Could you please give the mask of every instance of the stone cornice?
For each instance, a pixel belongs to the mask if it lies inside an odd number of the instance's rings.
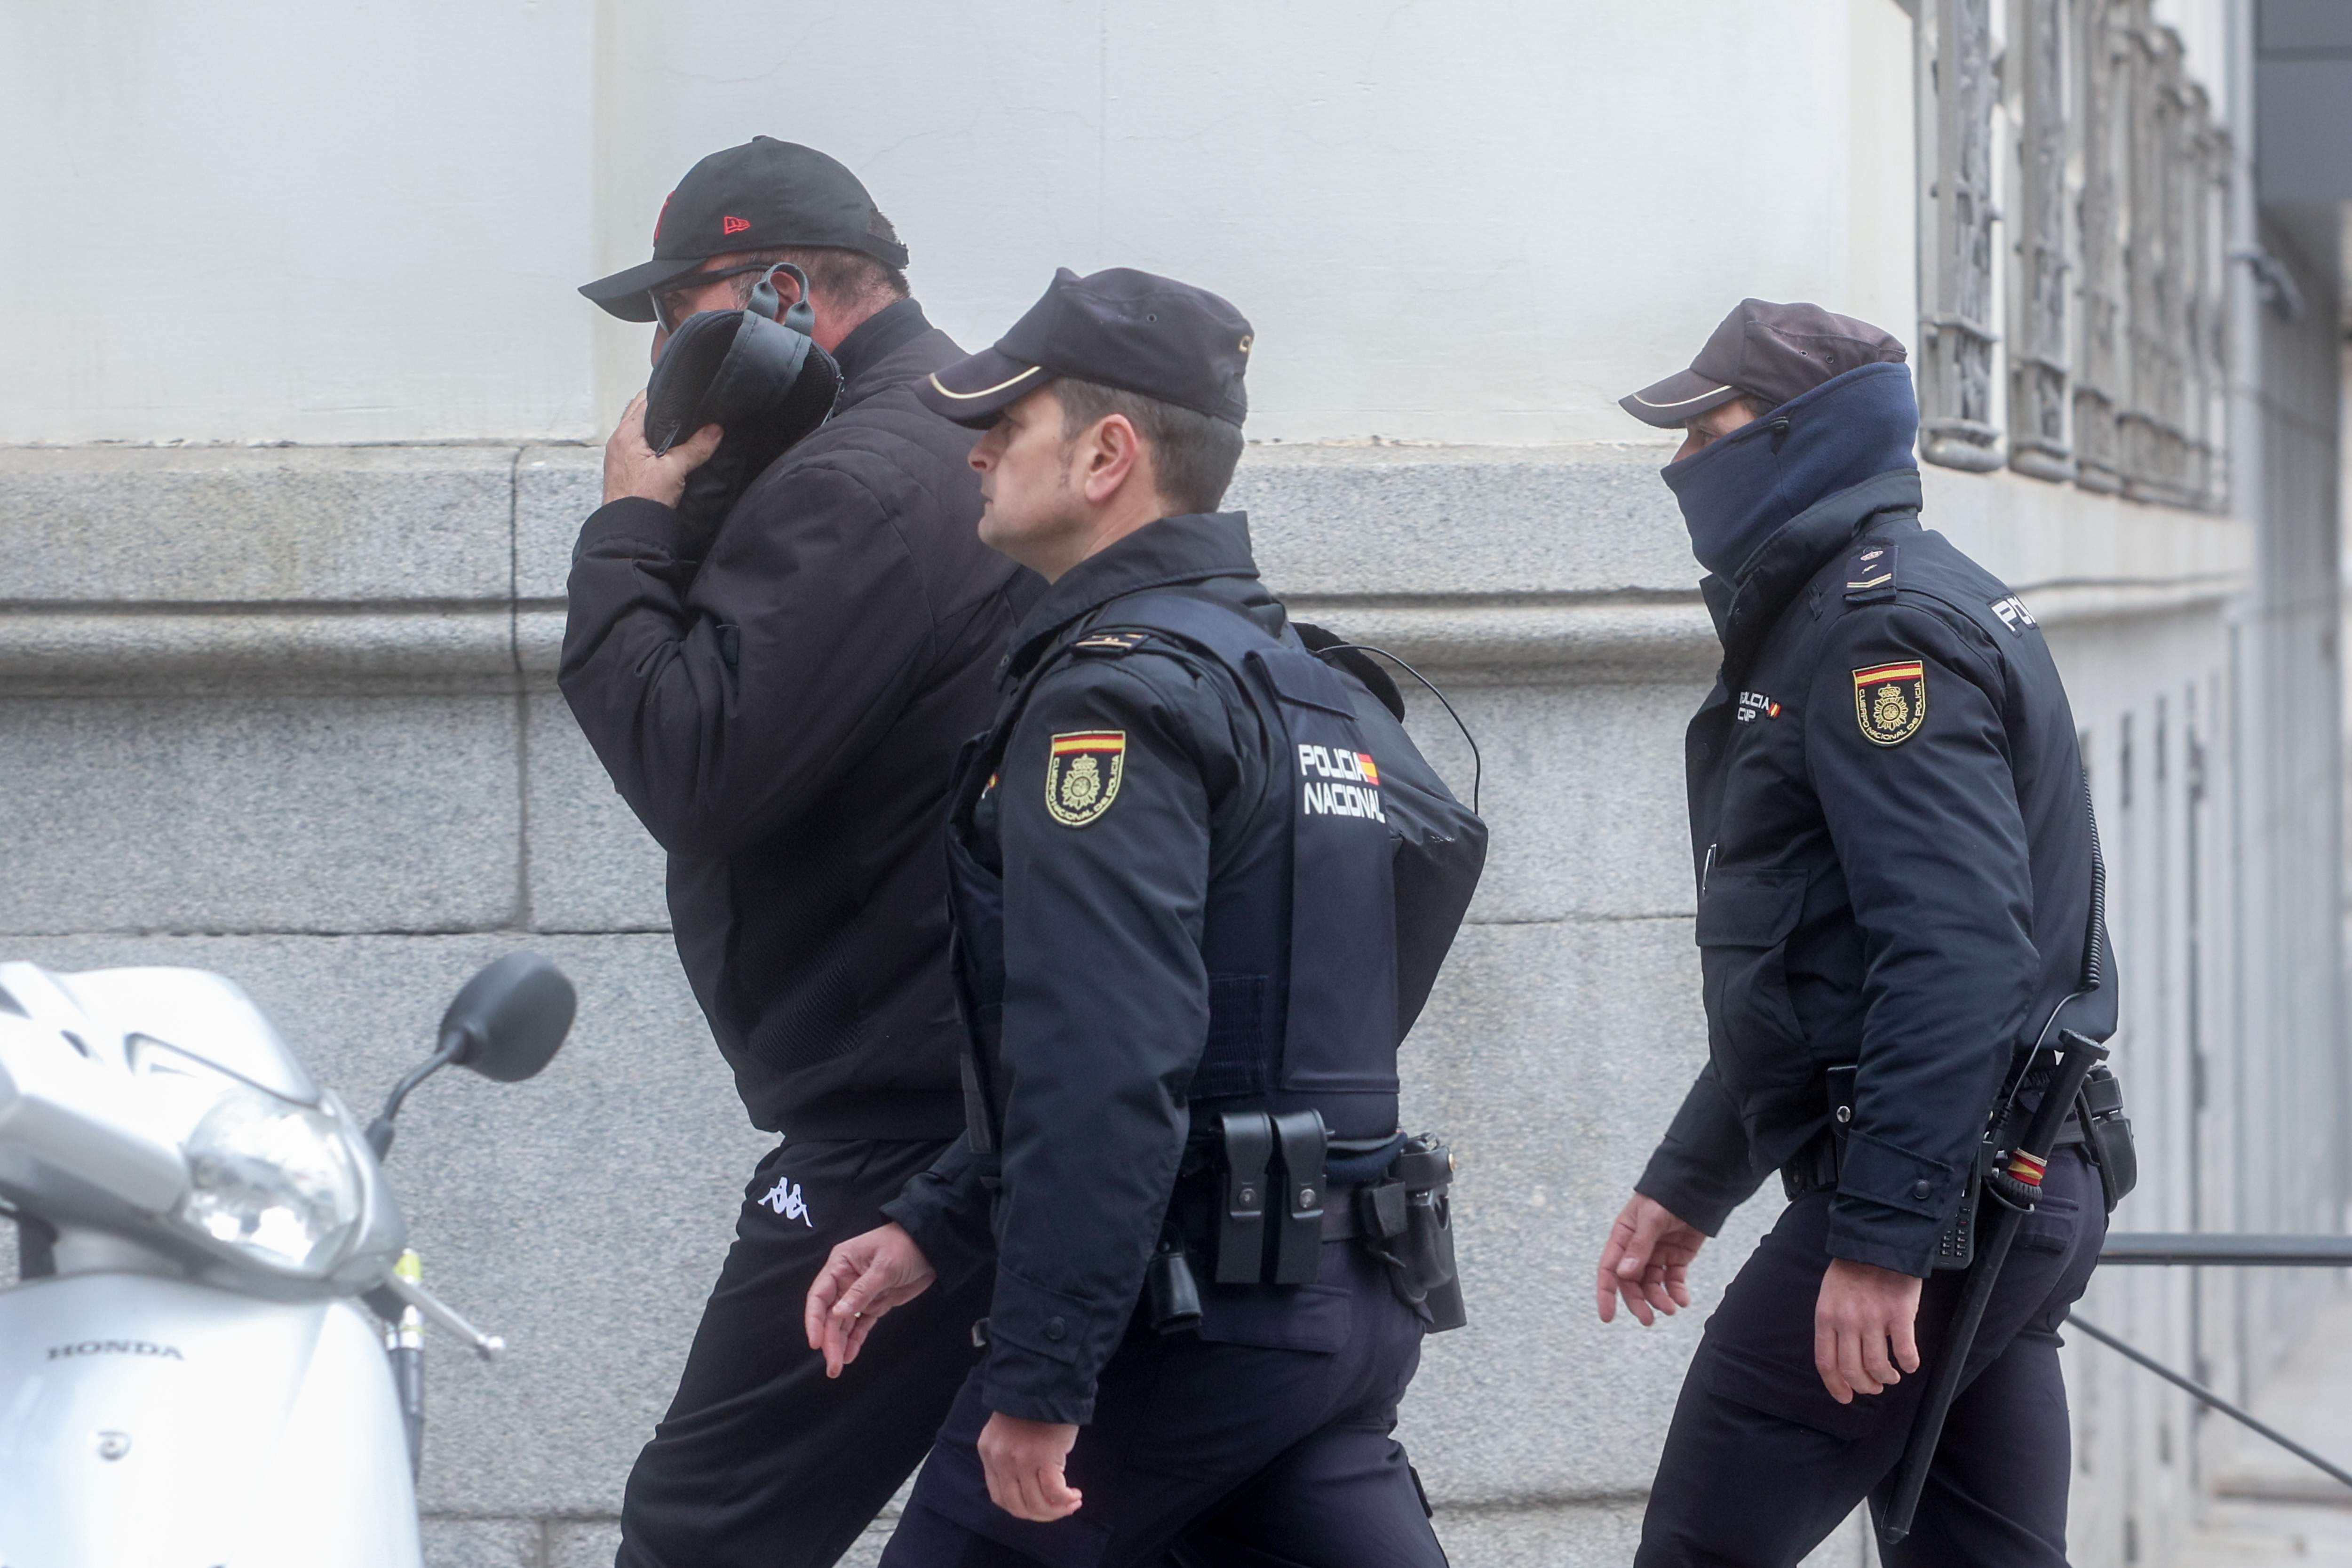
[[[0,554],[12,567],[0,587],[0,690],[14,696],[309,689],[499,690],[551,680],[562,631],[562,580],[578,522],[598,502],[600,453],[580,446],[219,449],[0,448]],[[1263,569],[1297,614],[1459,682],[1705,681],[1717,657],[1672,501],[1655,479],[1658,448],[1252,447],[1230,500],[1251,512]],[[2045,496],[2030,490],[2032,539],[2015,548],[2020,589],[2047,626],[2215,611],[2242,585],[2242,525],[2102,503],[2069,540]],[[2021,529],[1988,492],[1948,511],[1964,542],[1997,552]]]

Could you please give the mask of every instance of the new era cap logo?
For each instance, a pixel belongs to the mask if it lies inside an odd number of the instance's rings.
[[[728,236],[731,236],[747,231],[751,226],[749,221],[734,216],[723,216],[722,220],[722,234]]]

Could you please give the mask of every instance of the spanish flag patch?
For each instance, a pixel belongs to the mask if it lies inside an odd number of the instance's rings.
[[[1887,748],[1901,743],[1918,731],[1924,722],[1927,696],[1923,665],[1918,660],[1874,666],[1852,671],[1857,721],[1863,736],[1874,744]]]
[[[1052,736],[1045,781],[1045,804],[1050,816],[1066,826],[1083,827],[1100,818],[1113,804],[1121,782],[1127,738],[1123,731],[1063,732]]]

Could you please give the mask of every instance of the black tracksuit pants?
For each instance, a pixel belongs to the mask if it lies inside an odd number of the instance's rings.
[[[1964,1276],[1939,1272],[1924,1289],[1916,1331],[1923,1367],[1883,1393],[1836,1405],[1813,1367],[1813,1313],[1827,1258],[1826,1190],[1794,1201],[1735,1279],[1707,1328],[1681,1393],[1646,1513],[1636,1568],[1791,1568],[1867,1498],[1876,1517],[1889,1500],[1915,1411],[1927,1390]],[[2063,1568],[2071,1440],[2057,1331],[2087,1283],[2106,1230],[2099,1176],[2077,1146],[2053,1155],[2038,1207],[2023,1220],[1970,1352],[1909,1538],[1885,1554],[1888,1568]]]
[[[625,1489],[617,1568],[827,1568],[850,1546],[924,1457],[978,1352],[971,1342],[971,1323],[985,1315],[993,1277],[983,1269],[960,1292],[933,1289],[889,1314],[841,1379],[826,1379],[822,1355],[808,1350],[802,1324],[805,1294],[834,1245],[884,1223],[879,1208],[945,1147],[932,1142],[791,1140],[763,1157],[746,1189],[736,1237],[706,1308],[673,1404],[635,1466]]]

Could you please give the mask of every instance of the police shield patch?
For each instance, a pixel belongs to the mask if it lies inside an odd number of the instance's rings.
[[[1045,782],[1045,803],[1051,817],[1066,826],[1083,827],[1100,818],[1111,806],[1121,782],[1126,738],[1124,731],[1063,732],[1052,736]]]
[[[1880,746],[1895,746],[1912,737],[1923,724],[1927,702],[1923,664],[1913,660],[1853,670],[1857,722],[1864,738]]]

